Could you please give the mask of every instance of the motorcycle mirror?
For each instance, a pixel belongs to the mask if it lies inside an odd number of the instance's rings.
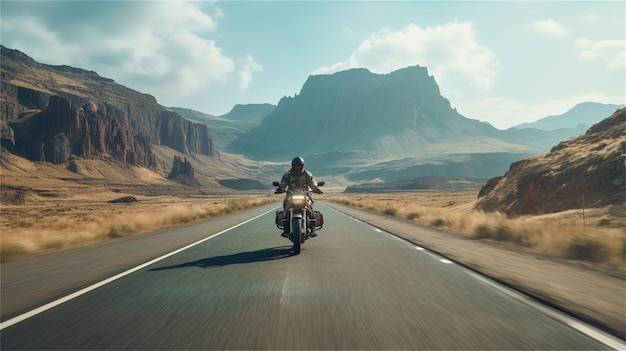
[[[322,181],[323,182],[318,182],[318,184],[316,185],[321,186],[322,186],[326,183]]]
[[[278,186],[281,184],[279,182],[275,181],[271,184],[273,184],[273,186]]]

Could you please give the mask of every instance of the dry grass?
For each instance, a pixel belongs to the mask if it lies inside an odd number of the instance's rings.
[[[261,194],[235,195],[230,191],[217,186],[195,189],[169,181],[157,172],[139,167],[134,167],[109,160],[90,160],[76,158],[73,162],[75,171],[70,171],[68,165],[56,165],[45,162],[32,162],[2,150],[0,158],[0,261],[4,262],[42,253],[72,248],[96,242],[143,233],[165,227],[208,218],[278,200]],[[108,203],[109,200],[133,195],[140,201],[133,203]]]
[[[218,196],[202,198],[155,197],[138,197],[139,202],[126,204],[110,204],[104,199],[111,199],[111,194],[104,194],[97,196],[93,195],[88,197],[78,197],[63,199],[39,199],[26,205],[2,205],[0,209],[2,213],[0,217],[0,257],[2,262],[14,260],[37,254],[76,247],[96,242],[143,233],[165,227],[209,218],[267,203],[276,202],[275,198],[257,195],[243,196]]]
[[[583,210],[575,210],[540,216],[529,216],[510,218],[500,213],[487,213],[473,209],[476,198],[476,191],[457,191],[453,192],[433,191],[419,191],[415,192],[378,194],[343,194],[330,197],[332,201],[414,222],[426,226],[434,227],[477,240],[488,240],[506,245],[518,250],[525,250],[547,256],[584,262],[609,269],[623,272],[625,263],[624,258],[626,249],[624,207],[617,206],[595,209],[587,209],[583,215]]]

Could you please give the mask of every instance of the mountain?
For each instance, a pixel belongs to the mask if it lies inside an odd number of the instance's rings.
[[[206,124],[211,132],[216,147],[222,150],[234,140],[260,124],[262,119],[274,110],[275,106],[270,104],[251,104],[247,105],[237,105],[228,113],[222,116],[215,116],[186,108],[172,107],[170,109],[187,119],[194,122]]]
[[[469,119],[459,114],[442,95],[434,79],[424,67],[416,66],[402,69],[386,74],[375,74],[365,69],[353,69],[332,74],[309,76],[298,96],[282,98],[274,110],[263,119],[260,125],[232,141],[224,150],[256,160],[286,161],[297,155],[305,157],[308,169],[315,168],[317,174],[343,177],[350,182],[379,179],[389,181],[433,175],[489,178],[505,171],[510,163],[523,157],[545,151],[561,140],[571,137],[571,131],[551,132],[535,130],[519,130],[503,131],[476,120]]]
[[[565,113],[560,115],[549,116],[530,123],[525,123],[512,127],[517,129],[532,128],[548,131],[564,128],[572,128],[587,130],[590,126],[599,122],[606,116],[610,115],[617,110],[626,107],[625,105],[602,104],[591,102],[585,102],[577,105],[572,108]]]
[[[560,143],[545,154],[520,160],[512,164],[504,175],[490,179],[480,192],[477,208],[487,211],[500,211],[510,215],[534,215],[588,207],[601,207],[609,205],[624,206],[625,176],[626,132],[624,127],[626,124],[625,109],[620,109],[607,118],[589,128],[587,132],[575,138]]]
[[[266,103],[264,104],[245,104],[247,105],[239,104],[235,105],[229,112],[221,117],[230,120],[237,121],[250,122],[258,124],[262,121],[262,119],[272,112],[277,106],[270,104]]]
[[[32,159],[39,160],[33,154],[33,150],[40,142],[46,150],[55,147],[49,136],[39,134],[40,129],[54,126],[55,132],[67,135],[75,143],[71,145],[72,153],[76,150],[103,147],[102,153],[106,153],[116,146],[96,143],[102,142],[92,137],[105,134],[107,130],[117,128],[111,124],[122,126],[129,139],[140,140],[145,143],[170,147],[184,154],[196,153],[214,157],[217,151],[214,147],[206,125],[193,123],[157,103],[154,97],[130,89],[116,83],[111,79],[100,77],[97,73],[67,66],[54,66],[38,63],[23,53],[1,46],[1,76],[2,80],[0,108],[4,128],[10,136],[10,129],[19,128],[23,133],[14,137],[26,135],[30,137],[41,136],[49,139],[29,139],[27,146],[19,140],[14,140],[15,146]],[[54,95],[65,100],[66,110],[58,110],[62,114],[56,115],[49,107],[49,101]],[[65,127],[79,128],[79,130],[61,130]],[[45,117],[39,115],[43,110],[47,110]],[[75,117],[73,122],[63,121]],[[93,131],[97,127],[105,128],[97,131]],[[147,166],[154,166],[154,164],[141,164]],[[69,108],[74,110],[68,115]]]
[[[279,174],[278,167],[251,162],[243,157],[221,153],[216,145],[207,124],[189,121],[170,109],[159,104],[154,97],[132,90],[94,72],[67,66],[55,66],[38,63],[22,52],[1,46],[0,73],[0,136],[2,148],[2,190],[7,199],[12,197],[4,192],[25,189],[34,193],[47,193],[50,188],[49,183],[60,189],[81,189],[94,185],[117,191],[123,190],[152,195],[157,194],[221,192],[231,191],[219,184],[224,179],[263,179],[267,173]],[[179,179],[185,179],[186,187],[180,184]],[[169,174],[174,181],[167,180]]]

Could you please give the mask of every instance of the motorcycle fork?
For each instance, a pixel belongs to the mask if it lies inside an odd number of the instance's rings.
[[[301,211],[303,211],[303,215],[302,219],[303,227],[301,233],[306,237],[307,233],[308,223],[307,209],[305,208]],[[289,210],[290,232],[290,236],[293,236],[293,226],[291,225],[293,222],[294,215],[294,211],[291,207]]]

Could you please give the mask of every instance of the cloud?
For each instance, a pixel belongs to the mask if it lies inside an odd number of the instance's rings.
[[[621,68],[626,67],[626,41],[622,40],[610,40],[592,41],[588,39],[582,38],[576,41],[576,45],[580,50],[579,56],[582,60],[589,61],[599,61],[604,63],[606,67],[610,69]]]
[[[17,2],[4,2],[1,25],[3,45],[23,52],[41,62],[51,64],[64,64],[89,69],[138,90],[157,95],[169,94],[183,96],[210,84],[224,82],[235,69],[234,61],[226,56],[211,37],[218,25],[208,12],[212,9],[208,3],[194,3],[178,1],[106,1],[98,2],[82,1],[60,2]],[[224,16],[217,8],[215,17]]]
[[[238,73],[240,79],[239,86],[241,90],[246,90],[249,86],[253,80],[252,76],[253,72],[262,72],[263,67],[254,60],[253,56],[247,55],[244,59],[240,60],[239,64],[241,68]]]
[[[568,35],[568,31],[559,23],[553,20],[540,20],[530,23],[529,26],[530,28],[540,33],[558,37],[560,36],[564,36]]]
[[[489,90],[494,83],[497,69],[499,64],[494,55],[489,49],[481,45],[476,41],[475,32],[471,23],[456,23],[424,28],[411,24],[398,31],[383,29],[363,41],[347,60],[317,69],[314,74],[330,73],[351,68],[367,68],[371,71],[378,73],[386,73],[409,66],[418,65],[427,67],[440,83],[444,82],[449,75],[469,79],[474,86],[484,90]]]

